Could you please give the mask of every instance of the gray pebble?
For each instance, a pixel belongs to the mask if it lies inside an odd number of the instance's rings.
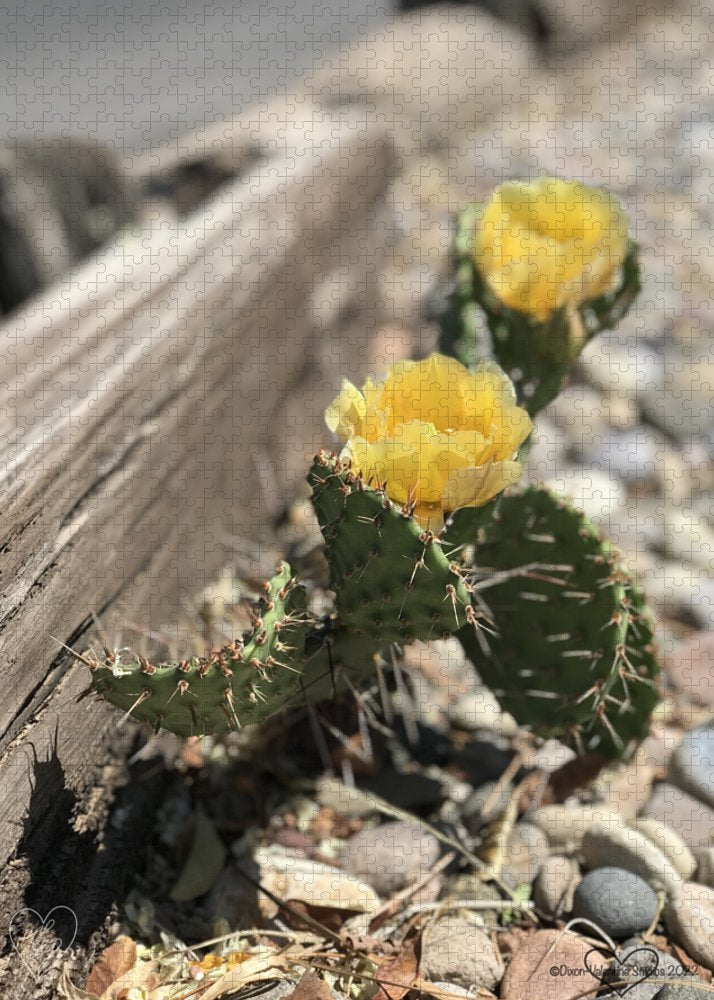
[[[680,983],[674,984],[668,984],[662,987],[655,996],[654,1000],[704,1000],[710,993],[701,979],[694,977],[685,977]]]
[[[654,1000],[661,988],[661,983],[652,983],[649,979],[681,978],[684,971],[682,965],[672,956],[639,939],[633,939],[623,943],[622,948],[617,952],[618,964],[613,963],[613,975],[617,974],[620,979],[627,980],[632,979],[635,985],[625,990],[628,1000]],[[651,976],[640,983],[638,981],[651,969]],[[612,994],[606,995],[613,998],[621,994]]]
[[[708,725],[696,728],[686,733],[681,742],[675,749],[670,760],[669,780],[691,794],[708,806],[714,807],[714,725]]]
[[[643,879],[628,870],[612,867],[602,867],[589,872],[575,890],[573,904],[574,915],[594,922],[613,938],[623,938],[647,929],[655,918],[658,904],[657,895]]]
[[[427,873],[441,857],[441,844],[432,834],[420,827],[407,822],[397,821],[362,830],[348,841],[344,855],[347,870],[354,875],[365,880],[382,896],[387,896],[405,886],[411,878],[417,878]]]

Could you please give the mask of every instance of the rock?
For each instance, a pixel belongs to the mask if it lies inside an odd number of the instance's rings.
[[[557,464],[557,476],[552,475],[552,467],[543,478],[546,486],[572,499],[583,512],[598,525],[607,526],[611,521],[616,524],[620,518],[626,499],[625,489],[615,476],[609,475],[601,469],[588,467],[587,472],[579,466],[569,466],[560,460]]]
[[[640,817],[628,821],[628,825],[642,833],[652,841],[672,864],[679,874],[686,880],[691,878],[697,865],[697,861],[694,855],[679,835],[667,825],[646,817]]]
[[[680,789],[669,783],[663,783],[655,786],[652,797],[642,813],[643,817],[657,819],[679,834],[684,841],[697,854],[698,850],[710,846],[714,835],[714,809],[710,808]]]
[[[401,821],[396,821],[360,831],[348,841],[344,853],[346,867],[353,875],[368,881],[381,896],[388,896],[402,888],[411,880],[426,874],[441,857],[441,843],[430,833],[417,825]]]
[[[577,886],[581,880],[579,867],[574,859],[560,855],[555,855],[545,860],[541,866],[534,884],[533,899],[535,904],[538,909],[552,918],[571,912],[573,904],[573,895]]]
[[[585,468],[605,468],[620,482],[633,484],[656,481],[657,477],[658,461],[660,446],[658,435],[649,428],[641,425],[621,431],[606,430],[605,434],[590,438],[581,438],[578,447]]]
[[[622,820],[611,820],[610,822],[591,826],[586,833],[582,845],[582,854],[586,867],[593,869],[605,866],[615,866],[640,876],[652,885],[661,884],[669,894],[681,886],[683,880],[674,867],[658,847],[643,834],[630,828]]]
[[[684,971],[680,962],[670,955],[639,939],[634,939],[623,944],[610,968],[613,979],[633,982],[632,987],[621,987],[619,993],[610,993],[599,999],[611,998],[611,1000],[626,994],[629,1000],[654,1000],[661,987],[661,983],[652,983],[650,979],[680,978]]]
[[[260,869],[259,882],[281,900],[295,900],[323,907],[372,913],[379,907],[380,901],[373,887],[350,873],[320,862],[294,856],[276,845],[255,852],[255,859]],[[277,904],[261,894],[259,898],[260,907],[264,916],[270,919],[278,912]]]
[[[316,797],[320,807],[332,809],[341,815],[355,817],[364,816],[375,811],[374,806],[368,796],[357,788],[346,785],[338,779],[330,777],[324,777],[317,783]]]
[[[363,780],[362,784],[365,791],[387,801],[398,808],[412,812],[434,806],[440,803],[444,797],[444,786],[441,781],[420,772],[408,772],[398,771],[392,768],[386,768],[374,777]]]
[[[708,994],[702,980],[696,977],[686,977],[676,984],[668,984],[662,987],[655,995],[654,1000],[703,1000]]]
[[[506,846],[501,877],[506,884],[512,887],[522,884],[531,885],[535,879],[539,869],[550,853],[548,840],[544,832],[535,825],[527,822],[520,822],[515,825],[508,839]]]
[[[563,853],[572,853],[580,848],[586,830],[595,823],[607,823],[612,819],[618,820],[617,814],[611,806],[575,806],[558,804],[540,807],[529,814],[527,818],[538,826],[545,832],[551,847]]]
[[[441,899],[472,901],[501,901],[503,897],[491,883],[484,882],[472,871],[448,877],[440,895]],[[485,909],[476,911],[470,911],[475,919],[477,916],[484,925],[492,926],[497,924],[501,912],[500,909]]]
[[[476,789],[485,783],[499,779],[510,763],[513,757],[513,752],[508,741],[503,740],[498,736],[490,740],[472,739],[452,755],[451,762],[452,768],[464,772]]]
[[[672,752],[682,737],[682,729],[654,723],[649,736],[642,743],[638,751],[638,755],[646,766],[654,769],[655,775],[660,781],[664,778]]]
[[[494,820],[507,806],[514,792],[514,786],[510,783],[504,784],[492,781],[480,786],[470,794],[462,809],[462,820],[469,832],[475,834],[485,825]]]
[[[691,700],[714,708],[714,685],[710,682],[714,672],[714,632],[696,632],[677,645],[672,653],[664,657],[665,669],[673,684]]]
[[[589,953],[592,962],[593,946],[575,933],[556,930],[537,930],[528,935],[515,952],[503,978],[500,995],[503,1000],[572,1000],[591,990],[593,997],[600,982],[588,970],[585,964],[585,957]],[[600,964],[605,964],[605,958]]]
[[[670,760],[669,779],[672,783],[680,787],[708,806],[714,807],[714,724],[698,727],[686,733],[681,742],[674,751]]]
[[[479,731],[492,732],[499,736],[512,737],[516,735],[519,727],[511,715],[502,711],[495,697],[487,688],[480,687],[475,690],[469,690],[447,707],[447,715],[454,726],[470,731]]]
[[[655,773],[654,767],[646,764],[641,746],[634,759],[627,764],[611,770],[600,777],[596,784],[596,788],[605,802],[610,805],[620,818],[627,820],[633,817],[643,808],[650,797]]]
[[[690,882],[683,884],[679,892],[668,901],[664,915],[668,930],[694,960],[706,968],[714,971],[714,889],[694,883]]]
[[[698,854],[698,863],[696,871],[696,881],[710,888],[714,888],[714,846],[701,849]]]
[[[429,924],[422,938],[421,947],[421,972],[427,979],[457,984],[468,988],[482,986],[490,989],[496,987],[503,975],[503,964],[499,954],[484,931],[461,916],[454,914],[440,918]]]
[[[586,874],[575,891],[573,901],[573,916],[587,919],[595,923],[613,938],[620,939],[645,930],[651,925],[657,913],[658,902],[656,894],[646,881],[630,871],[610,866],[597,868]]]

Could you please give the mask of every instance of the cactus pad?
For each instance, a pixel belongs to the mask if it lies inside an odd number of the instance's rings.
[[[302,668],[308,624],[304,590],[291,579],[289,566],[282,563],[273,579],[265,585],[265,594],[252,616],[253,631],[206,658],[195,657],[180,663],[154,665],[142,657],[119,656],[106,650],[104,662],[96,661],[92,672],[94,689],[107,700],[138,721],[148,721],[157,731],[162,728],[181,736],[222,733],[262,720],[279,711],[300,695],[304,681]]]
[[[657,701],[656,677],[659,670],[653,649],[652,624],[640,593],[620,565],[616,551],[601,539],[595,527],[568,502],[542,489],[531,488],[523,492],[504,494],[490,523],[480,529],[475,541],[474,599],[483,601],[494,625],[495,635],[462,630],[457,635],[485,683],[492,688],[503,708],[539,736],[556,737],[574,746],[578,752],[594,751],[611,756],[627,756],[648,731],[650,715]]]
[[[316,459],[308,478],[313,490],[312,500],[323,533],[339,619],[347,629],[369,636],[378,637],[382,645],[440,638],[449,635],[469,622],[473,613],[468,586],[459,570],[444,554],[440,538],[422,527],[407,508],[393,503],[382,488],[374,488],[334,456],[322,452]]]

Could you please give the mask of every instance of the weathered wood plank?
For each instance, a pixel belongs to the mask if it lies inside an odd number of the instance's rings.
[[[247,538],[253,557],[270,542],[274,513],[291,498],[311,452],[325,439],[321,413],[336,387],[336,371],[358,378],[366,369],[370,337],[381,318],[374,286],[384,248],[369,244],[366,225],[383,211],[380,201],[396,167],[393,148],[380,129],[369,131],[345,114],[332,117],[307,108],[308,135],[301,118],[288,129],[276,119],[256,168],[220,190],[198,213],[177,223],[161,222],[127,235],[57,283],[0,329],[0,663],[0,866],[16,856],[26,875],[6,881],[4,918],[33,897],[37,875],[22,858],[39,857],[48,843],[65,835],[67,796],[78,800],[97,780],[117,718],[89,699],[76,704],[88,676],[49,636],[82,648],[93,610],[103,615],[111,629],[127,617],[153,629],[179,618],[183,599],[207,585],[229,558],[225,537]],[[288,397],[297,390],[303,394],[298,415]],[[324,374],[325,352],[336,364],[328,379]],[[320,293],[331,282],[342,291],[339,297]]]

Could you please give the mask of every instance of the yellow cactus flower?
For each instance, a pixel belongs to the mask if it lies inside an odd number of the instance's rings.
[[[341,457],[352,462],[354,470],[384,486],[391,499],[402,504],[415,503],[414,515],[436,528],[443,522],[443,513],[467,506],[482,506],[520,478],[521,468],[516,458],[519,447],[531,432],[532,424],[525,410],[517,406],[512,383],[495,363],[482,363],[473,374],[456,360],[434,354],[424,361],[391,364],[384,382],[367,381],[361,391],[347,381],[325,414],[327,425],[346,444]]]
[[[554,178],[542,178],[533,182],[508,182],[497,187],[483,208],[475,236],[474,253],[476,264],[496,296],[506,305],[542,320],[567,303],[578,303],[597,297],[609,288],[627,253],[628,245],[627,219],[617,200],[602,190]]]

